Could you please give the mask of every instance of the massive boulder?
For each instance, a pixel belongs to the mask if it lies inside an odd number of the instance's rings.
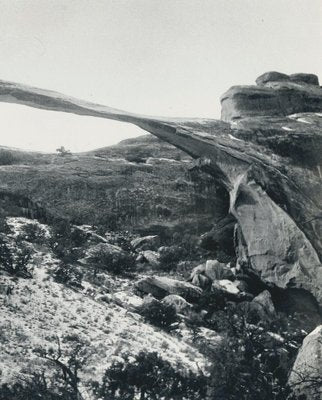
[[[305,395],[307,399],[314,400],[320,400],[322,397],[322,324],[315,329],[305,338],[297,356],[290,375],[288,383],[297,396]]]
[[[227,211],[236,219],[235,242],[238,252],[238,263],[243,268],[248,268],[266,284],[283,289],[290,288],[310,292],[322,306],[322,270],[321,266],[322,246],[321,238],[322,226],[321,200],[322,196],[321,173],[322,135],[322,88],[318,86],[317,78],[310,74],[283,75],[270,73],[259,79],[257,86],[233,87],[222,97],[222,120],[165,118],[143,116],[71,98],[57,93],[8,82],[0,82],[0,101],[17,103],[45,109],[69,112],[81,115],[88,115],[132,123],[187,152],[191,156],[199,160],[197,164],[199,168],[213,175],[217,183],[228,195]]]

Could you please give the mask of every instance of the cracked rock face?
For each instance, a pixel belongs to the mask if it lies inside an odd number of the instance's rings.
[[[322,190],[321,180],[322,128],[322,92],[316,76],[309,74],[288,75],[270,72],[258,77],[257,86],[239,86],[229,89],[222,97],[222,120],[204,119],[179,119],[142,116],[71,98],[58,93],[0,81],[0,101],[17,103],[45,109],[69,112],[81,115],[88,115],[132,123],[185,151],[199,161],[199,166],[214,176],[217,182],[230,196],[229,213],[236,219],[239,262],[254,271],[263,282],[283,289],[288,288],[304,290],[312,294],[321,306],[322,302],[322,269],[321,265],[322,249],[321,237],[322,229],[322,212],[321,208]]]

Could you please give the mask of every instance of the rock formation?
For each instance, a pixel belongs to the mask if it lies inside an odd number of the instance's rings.
[[[136,286],[139,291],[145,294],[150,294],[156,298],[161,299],[169,295],[177,295],[182,297],[189,302],[193,302],[199,299],[203,291],[198,287],[190,283],[173,279],[166,277],[148,276],[143,278],[136,283]]]
[[[297,395],[306,395],[306,399],[317,400],[321,399],[322,393],[322,325],[320,325],[309,334],[305,338],[294,363],[288,382],[290,386]]]
[[[58,93],[0,81],[0,101],[28,105],[34,107],[110,119],[132,123],[185,151],[199,161],[199,166],[213,175],[218,183],[230,196],[229,212],[236,222],[234,237],[238,251],[238,262],[241,267],[251,269],[265,284],[284,289],[299,289],[310,292],[322,306],[322,269],[320,260],[322,255],[322,213],[320,205],[322,196],[321,173],[322,133],[322,88],[318,86],[318,78],[310,74],[287,75],[273,72],[258,77],[257,86],[235,86],[222,96],[222,120],[204,119],[173,119],[142,116],[71,98]]]

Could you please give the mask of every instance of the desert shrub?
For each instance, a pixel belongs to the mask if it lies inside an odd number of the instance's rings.
[[[84,256],[84,249],[81,247],[87,242],[87,235],[79,229],[72,227],[68,220],[55,220],[51,227],[51,236],[49,240],[49,245],[55,255],[66,264],[75,262]]]
[[[89,234],[80,229],[76,227],[73,227],[71,230],[70,235],[70,239],[74,246],[79,247],[84,246],[86,243],[89,237]]]
[[[66,147],[62,146],[61,147],[56,149],[57,154],[62,157],[68,156],[72,154],[70,150],[64,148]]]
[[[76,267],[68,264],[60,263],[54,271],[53,274],[54,280],[58,283],[60,283],[68,285],[74,287],[81,288],[82,286],[82,281],[83,275],[81,271]]]
[[[0,211],[0,233],[4,233],[6,234],[10,233],[11,230],[8,224],[7,223],[6,216],[4,212],[2,211]]]
[[[94,392],[100,398],[104,400],[113,400],[117,399],[128,400],[133,400],[139,398],[142,400],[152,399],[157,400],[185,399],[198,400],[205,399],[206,394],[207,380],[202,374],[195,374],[190,371],[181,372],[174,369],[168,361],[164,360],[155,352],[147,353],[141,352],[134,357],[134,361],[130,362],[128,357],[122,362],[114,362],[109,369],[106,370],[102,384],[93,383]]]
[[[76,336],[68,337],[63,337],[62,340],[68,343],[68,347],[63,348],[61,345],[61,339],[57,336],[51,339],[56,342],[56,347],[45,348],[39,347],[33,349],[33,353],[45,360],[51,370],[50,370],[52,378],[50,382],[49,389],[54,388],[55,393],[59,394],[59,399],[64,400],[80,400],[83,398],[79,389],[80,382],[79,373],[86,359],[87,346],[89,343],[82,340]]]
[[[25,242],[8,238],[4,234],[0,234],[0,267],[10,274],[15,276],[27,278],[31,278],[31,272],[29,267],[28,269],[28,265],[32,257],[33,252],[30,246],[28,246]]]
[[[0,149],[0,165],[10,165],[14,164],[16,160],[14,156],[11,151],[2,149]]]
[[[94,274],[96,274],[99,270],[108,272],[116,275],[129,274],[135,270],[135,259],[134,255],[123,250],[122,249],[112,245],[101,244],[92,249],[87,259],[88,263],[93,265],[94,269]]]
[[[29,241],[27,242],[42,244],[46,241],[46,231],[42,226],[35,222],[31,223],[28,223],[23,226],[19,235],[19,239]]]
[[[175,269],[177,265],[177,264],[181,259],[184,253],[184,251],[181,246],[174,245],[172,246],[164,246],[159,249],[160,258],[159,259],[161,268],[165,271],[169,271]]]
[[[288,395],[287,381],[288,373],[301,342],[298,337],[298,333],[294,332],[292,339],[284,335],[280,336],[281,331],[274,332],[276,336],[270,334],[269,326],[254,325],[247,322],[247,315],[243,314],[241,310],[235,307],[228,307],[223,311],[217,312],[212,318],[216,320],[214,325],[223,337],[219,347],[208,351],[213,366],[211,370],[210,399],[220,398],[230,400],[244,399],[251,400],[261,399],[266,400],[285,400]]]
[[[156,300],[154,300],[143,304],[137,311],[144,317],[146,321],[154,325],[165,329],[169,328],[171,324],[175,323],[177,320],[177,316],[175,307],[171,305],[168,305]]]
[[[166,206],[159,204],[156,207],[156,212],[159,217],[163,217],[167,218],[171,216],[172,215],[172,211]]]
[[[219,292],[215,292],[211,290],[211,286],[202,292],[202,293],[196,305],[196,309],[199,310],[207,310],[210,316],[213,312],[220,310],[223,310],[226,306],[227,305],[227,301],[225,297]],[[214,328],[215,330],[218,328]]]
[[[10,386],[7,384],[3,384],[0,388],[0,400],[63,400],[76,400],[75,397],[68,396],[68,392],[64,391],[64,396],[63,398],[59,392],[62,392],[62,390],[57,390],[57,386],[55,392],[52,387],[52,389],[48,388],[48,380],[43,373],[34,372],[30,378],[26,379],[22,379],[22,378]]]

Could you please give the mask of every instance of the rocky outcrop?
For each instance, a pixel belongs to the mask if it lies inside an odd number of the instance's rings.
[[[297,396],[305,395],[307,399],[316,400],[320,400],[322,396],[322,324],[315,329],[305,338],[297,356],[290,375],[288,383],[290,387]]]
[[[189,302],[191,302],[198,300],[202,294],[202,290],[198,287],[190,283],[169,278],[165,277],[149,276],[138,281],[136,284],[137,289],[142,292],[146,294],[150,294],[156,298],[161,299],[171,294],[174,294],[182,297]]]
[[[322,107],[322,90],[318,85],[318,77],[312,74],[295,74],[290,76],[276,72],[270,72],[262,75],[256,80],[257,86],[235,86],[230,89],[221,97],[222,109],[222,119],[226,121],[247,117],[268,116],[285,116],[302,112],[319,112]]]
[[[222,121],[207,119],[173,119],[141,116],[78,100],[56,93],[6,82],[0,82],[0,101],[19,103],[35,107],[117,120],[132,123],[187,152],[191,156],[199,159],[199,168],[213,175],[217,183],[230,197],[227,207],[236,220],[235,242],[238,249],[239,265],[252,271],[266,284],[284,289],[291,288],[310,292],[322,306],[322,270],[320,261],[322,254],[322,211],[320,207],[322,195],[321,178],[322,130],[322,90],[317,84],[317,78],[308,74],[288,76],[270,73],[258,80],[259,86],[233,87],[222,98]]]
[[[143,302],[143,301],[140,297],[133,294],[134,293],[128,294],[130,293],[120,291],[120,292],[113,293],[112,298],[114,302],[122,307],[131,311],[135,311],[138,308],[142,306]]]
[[[207,277],[213,281],[215,280],[228,279],[234,279],[234,275],[230,267],[216,260],[207,260],[204,273],[206,277]]]
[[[239,302],[252,300],[253,296],[248,293],[240,291],[238,287],[238,281],[233,282],[227,279],[217,280],[213,281],[211,288],[211,292],[215,294],[219,298],[223,298],[229,301]]]
[[[136,250],[157,250],[160,245],[160,240],[159,236],[155,235],[147,235],[149,236],[140,237],[136,238],[131,241],[131,246]]]
[[[217,260],[208,260],[204,263],[199,265],[193,269],[188,280],[194,284],[202,288],[206,288],[210,286],[212,282],[216,281],[225,280],[234,280],[235,278],[233,271],[230,267],[223,263],[221,263]]]
[[[182,297],[178,295],[173,294],[165,297],[162,301],[163,303],[167,305],[172,306],[175,308],[177,313],[184,313],[192,309],[192,305],[189,303]]]
[[[159,260],[160,256],[159,253],[151,250],[145,250],[141,252],[140,252],[136,260],[138,262],[142,264],[146,264],[152,267],[157,267],[160,265],[160,261]]]
[[[235,218],[230,214],[220,220],[216,222],[212,230],[202,235],[200,239],[200,246],[205,249],[216,253],[217,260],[224,263],[231,261],[234,261],[236,256],[234,243],[233,238],[233,234],[236,222]]]
[[[249,309],[251,313],[256,315],[259,322],[260,321],[266,321],[268,322],[273,320],[276,316],[275,308],[270,294],[267,290],[266,290],[262,292],[252,300],[249,304]]]

